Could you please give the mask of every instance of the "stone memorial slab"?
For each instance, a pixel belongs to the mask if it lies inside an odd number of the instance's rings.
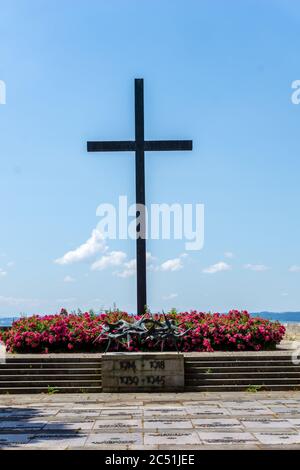
[[[272,412],[277,414],[280,415],[295,415],[300,416],[300,409],[298,408],[291,408],[280,406],[282,407],[272,407],[274,406],[270,407],[270,408]]]
[[[182,404],[179,402],[175,402],[170,400],[164,401],[157,401],[155,398],[157,397],[153,397],[153,399],[148,402],[144,402],[143,405],[144,410],[149,409],[178,409],[182,408]],[[168,399],[170,396],[170,394],[168,394]],[[163,397],[163,396],[164,395],[160,396]]]
[[[280,433],[282,434],[262,433],[254,433],[254,435],[262,444],[269,445],[284,445],[284,446],[292,444],[300,444],[300,434],[288,434]]]
[[[100,414],[101,410],[99,409],[92,409],[94,410],[88,409],[77,409],[76,408],[69,410],[64,410],[64,409],[59,413],[59,417],[62,413],[63,414],[67,416],[81,416],[81,415],[85,416],[98,417]]]
[[[148,417],[158,416],[162,417],[182,417],[187,415],[186,411],[184,409],[176,408],[145,408],[144,410],[144,414],[145,418]]]
[[[133,392],[170,391],[183,391],[184,385],[184,358],[183,354],[175,353],[107,353],[102,356],[102,384],[103,392]]]
[[[262,409],[266,409],[266,407],[265,406],[261,406],[257,401],[224,401],[223,404],[223,406],[234,409],[238,409],[247,410],[247,409],[251,410]]]
[[[192,424],[190,420],[184,420],[176,419],[178,420],[164,419],[146,419],[148,420],[144,420],[144,428],[145,430],[150,429],[176,429],[174,430],[181,429],[191,429],[193,428]]]
[[[246,420],[242,419],[244,420],[241,420],[242,424],[247,428],[256,429],[285,429],[292,428],[292,424],[287,420],[280,420],[276,419],[268,420],[262,420],[258,419]]]
[[[137,419],[124,419],[120,420],[114,419],[99,419],[101,420],[96,420],[93,430],[96,431],[109,431],[113,430],[118,431],[124,431],[141,429],[142,427],[142,421]]]
[[[217,429],[224,428],[234,429],[237,428],[241,429],[242,425],[238,420],[234,419],[219,419],[203,418],[201,419],[193,419],[191,420],[193,425],[197,428],[213,428]]]
[[[290,418],[292,419],[288,419],[288,420],[291,424],[294,427],[298,427],[296,428],[300,427],[300,418]]]
[[[41,429],[48,423],[44,422],[40,422],[32,421],[25,420],[27,421],[0,421],[0,429],[2,433],[5,430],[13,430],[26,429],[30,430]]]
[[[51,430],[59,431],[63,431],[67,432],[70,430],[78,430],[76,431],[83,430],[81,431],[87,430],[91,430],[94,424],[94,422],[93,421],[89,422],[61,422],[57,421],[53,422],[52,420],[52,422],[47,424],[44,429],[46,431],[53,431]]]
[[[272,411],[266,408],[255,408],[251,409],[247,408],[248,409],[236,408],[228,408],[228,409],[232,415],[237,416],[249,416],[258,415],[256,416],[263,415],[273,415]]]
[[[35,418],[41,414],[35,410],[30,410],[32,409],[27,410],[23,409],[10,409],[9,412],[11,417],[18,418],[16,419],[24,418],[28,419],[33,418]]]
[[[19,445],[24,444],[25,444],[29,441],[32,436],[33,435],[27,434],[0,434],[0,449],[4,446],[9,446],[9,445],[13,446],[17,444]]]
[[[215,443],[222,444],[247,443],[251,443],[255,442],[255,438],[249,433],[235,432],[236,433],[224,432],[203,432],[198,430],[199,438],[206,444],[217,444]]]
[[[122,445],[143,444],[143,437],[141,433],[100,433],[96,434],[91,434],[87,439],[86,444],[87,446],[108,445],[116,445],[120,444]]]
[[[181,431],[177,432],[169,431],[171,432],[149,433],[144,433],[144,441],[145,445],[161,445],[166,444],[173,445],[171,444],[182,445],[187,445],[200,444],[200,439],[196,432],[193,431],[189,432],[185,432]]]
[[[100,418],[121,416],[126,418],[127,417],[138,417],[142,416],[142,410],[135,409],[129,408],[125,407],[127,408],[118,409],[114,408],[115,409],[105,409],[101,410],[100,417]]]
[[[229,415],[229,411],[226,409],[221,408],[214,406],[216,407],[210,406],[197,406],[193,407],[186,407],[186,411],[188,415],[192,417],[195,416],[195,417],[199,416],[203,417],[207,415],[222,416]]]
[[[47,435],[36,435],[30,440],[25,448],[26,449],[27,447],[46,450],[49,449],[65,450],[71,446],[75,446],[82,447],[84,446],[87,439],[87,435],[62,435],[64,434],[56,435],[51,434]]]

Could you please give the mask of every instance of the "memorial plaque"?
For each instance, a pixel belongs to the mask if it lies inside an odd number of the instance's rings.
[[[102,356],[102,384],[103,392],[128,392],[143,391],[147,392],[158,391],[182,391],[184,387],[184,358],[183,354],[173,353],[108,353]]]

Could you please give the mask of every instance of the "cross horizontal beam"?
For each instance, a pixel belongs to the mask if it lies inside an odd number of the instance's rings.
[[[146,151],[173,151],[192,150],[192,140],[161,140],[155,141],[149,140],[151,141],[143,141],[142,148]],[[136,151],[136,141],[91,141],[87,143],[87,148],[88,152],[107,152],[130,151]]]
[[[164,140],[154,141],[150,140],[152,141],[145,141],[144,144],[144,150],[147,151],[165,151],[188,150],[192,150],[192,140]]]
[[[91,142],[87,142],[87,151],[90,152],[103,152],[130,151],[135,151],[136,147],[135,141],[89,141]]]

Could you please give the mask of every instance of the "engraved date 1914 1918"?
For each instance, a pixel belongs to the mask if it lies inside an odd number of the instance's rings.
[[[136,365],[136,361],[132,360],[124,360],[120,361],[120,369],[123,370],[131,370],[136,371],[137,367]],[[149,364],[150,369],[155,369],[153,370],[161,369],[165,369],[165,361],[163,360],[151,360],[150,359]],[[144,368],[144,362],[142,362],[142,368]]]

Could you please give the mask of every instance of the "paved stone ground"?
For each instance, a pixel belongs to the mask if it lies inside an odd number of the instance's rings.
[[[300,392],[268,392],[246,393],[234,393],[128,394],[114,394],[14,395],[0,396],[0,449],[6,449],[155,449],[254,449],[277,448],[300,449]]]

